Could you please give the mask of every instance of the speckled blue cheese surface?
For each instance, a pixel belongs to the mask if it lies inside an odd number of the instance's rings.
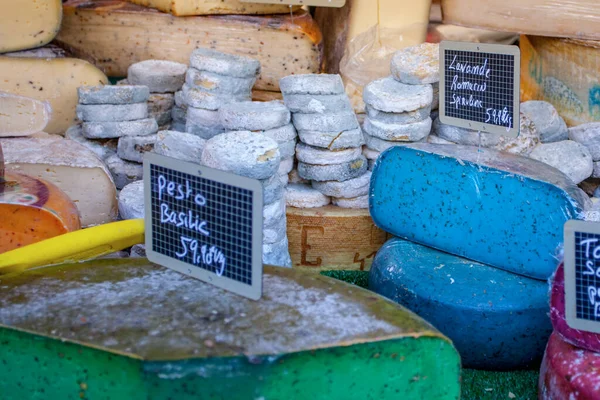
[[[492,370],[504,370],[536,365],[540,361],[552,329],[549,317],[549,291],[547,282],[531,279],[445,253],[401,239],[393,238],[387,242],[377,254],[370,271],[369,282],[370,289],[408,308],[433,325],[452,340],[460,354],[464,367]]]
[[[563,243],[563,224],[570,219],[577,219],[584,208],[591,204],[587,195],[558,170],[534,160],[493,150],[468,146],[424,144],[420,143],[389,149],[381,154],[374,167],[370,190],[370,212],[376,224],[382,229],[397,236],[441,250],[533,278],[545,280],[552,274],[558,264],[556,257],[558,247]]]

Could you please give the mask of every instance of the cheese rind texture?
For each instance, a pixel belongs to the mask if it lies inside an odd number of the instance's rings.
[[[43,46],[51,41],[56,35],[60,29],[62,17],[62,4],[61,0],[20,0],[17,2],[10,0],[0,0],[0,8],[2,11],[0,18],[0,53],[25,50]]]
[[[74,124],[76,115],[75,111],[78,101],[77,87],[82,86],[93,86],[109,82],[105,75],[95,67],[87,62],[79,59],[67,58],[45,59],[4,57],[0,56],[0,91],[22,96],[30,97],[37,100],[49,102],[52,110],[52,116],[44,131],[51,134],[64,134],[69,127]]]
[[[444,24],[448,24],[506,32],[510,32],[553,37],[566,37],[584,39],[600,39],[600,33],[597,28],[600,18],[600,11],[597,7],[597,0],[574,0],[555,2],[544,0],[483,0],[479,1],[465,0],[442,0],[443,18]]]
[[[583,209],[590,205],[590,199],[561,172],[540,162],[523,157],[484,148],[427,144],[423,143],[389,148],[379,156],[372,173],[370,211],[375,222],[380,228],[400,237],[460,256],[533,278],[545,280],[554,272],[557,264],[557,249],[562,242],[563,224],[570,219],[578,219]]]
[[[116,189],[109,171],[103,162],[95,153],[77,142],[60,137],[47,135],[43,137],[1,139],[7,170],[22,173],[48,181],[54,184],[66,193],[76,205],[81,215],[81,223],[83,227],[107,223],[115,220],[117,216],[117,206]]]
[[[576,126],[581,124],[600,120],[600,88],[597,77],[598,65],[598,59],[600,55],[600,41],[565,39],[522,35],[520,39],[521,61],[521,101],[536,100],[544,100],[552,104],[564,119],[568,126]]]
[[[378,400],[395,400],[400,392],[410,399],[457,400],[460,396],[460,359],[452,344],[429,324],[404,308],[368,291],[334,279],[289,268],[264,267],[261,301],[254,301],[138,258],[119,260],[111,259],[65,266],[61,265],[2,279],[3,293],[0,297],[1,351],[7,361],[0,364],[0,370],[6,378],[10,372],[48,363],[40,372],[40,381],[48,380],[45,393],[67,394],[73,383],[54,378],[65,361],[82,369],[89,368],[85,382],[91,394],[97,388],[109,398],[165,398],[174,393],[186,393],[177,400],[204,398],[228,400],[310,398],[315,400],[344,399],[366,399],[377,393]],[[16,398],[27,398],[26,377],[15,372],[14,378],[0,380],[0,392],[14,394]],[[94,324],[81,319],[81,311],[93,316]],[[17,341],[24,344],[14,356],[11,350]],[[90,357],[97,361],[94,368],[89,366]],[[113,378],[116,384],[102,386]]]
[[[2,190],[0,194],[0,254],[4,252],[57,236],[80,228],[79,214],[75,205],[64,192],[51,183],[21,174],[9,173],[4,176],[9,184],[1,186]]]
[[[238,0],[127,0],[133,3],[148,7],[155,8],[161,11],[178,16],[208,15],[229,14],[284,14],[290,12],[290,7],[287,5],[267,4],[243,2]],[[296,11],[301,7],[297,6],[293,6],[291,11]]]
[[[534,365],[541,360],[547,340],[552,331],[552,326],[548,317],[548,286],[546,282],[530,279],[495,268],[445,253],[401,239],[393,238],[384,244],[375,257],[369,276],[369,288],[379,294],[399,303],[428,321],[452,340],[460,354],[464,367],[491,370],[506,370]]]
[[[279,91],[279,78],[292,74],[320,72],[322,55],[322,38],[320,30],[308,12],[300,11],[291,16],[287,14],[262,16],[227,15],[221,16],[194,16],[181,18],[122,1],[108,0],[101,1],[69,0],[64,4],[64,21],[56,42],[70,49],[79,57],[92,60],[108,75],[118,77],[126,76],[128,67],[133,63],[151,59],[168,60],[188,64],[192,51],[197,48],[212,48],[218,51],[254,58],[261,62],[262,72],[254,88],[269,91]]]
[[[578,330],[570,327],[566,321],[565,309],[565,293],[564,270],[564,265],[561,264],[554,275],[554,279],[552,283],[550,317],[555,331],[568,343],[583,349],[596,352],[600,352],[600,334]]]
[[[569,399],[573,400],[596,399],[600,385],[600,353],[583,350],[564,341],[558,333],[554,332],[549,340],[541,367],[538,388],[538,396],[539,400]]]
[[[32,98],[0,92],[0,137],[7,136],[27,136],[44,130],[49,122],[52,111],[49,103],[36,100]]]

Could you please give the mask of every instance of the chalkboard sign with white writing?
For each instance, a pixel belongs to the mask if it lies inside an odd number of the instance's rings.
[[[600,223],[577,221],[568,221],[564,227],[565,243],[564,263],[565,271],[565,280],[566,318],[568,325],[572,328],[592,332],[600,333]]]
[[[479,131],[483,133],[517,137],[519,132],[520,64],[520,52],[517,46],[444,41],[440,45],[440,89],[439,115],[441,123]]]
[[[260,181],[146,152],[144,160],[144,177],[146,228],[146,253],[150,261],[202,280],[252,299],[259,299],[262,292],[262,215],[263,197],[262,186]]]

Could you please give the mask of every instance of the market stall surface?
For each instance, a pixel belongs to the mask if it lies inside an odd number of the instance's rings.
[[[503,372],[486,371],[467,369],[463,369],[462,378],[462,390],[461,399],[466,400],[486,400],[499,399],[532,400],[537,399],[537,382],[539,374],[539,370],[530,370]],[[347,282],[364,288],[368,288],[368,279],[369,273],[366,271],[327,271],[322,273],[327,276],[342,280]]]

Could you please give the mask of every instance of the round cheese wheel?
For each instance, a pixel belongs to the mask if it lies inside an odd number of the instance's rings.
[[[564,277],[564,265],[561,264],[556,273],[552,284],[550,312],[551,320],[555,331],[562,336],[564,340],[571,344],[584,349],[592,351],[600,352],[600,334],[573,329],[567,324],[565,314],[565,300]]]
[[[550,337],[542,363],[539,377],[538,398],[542,400],[556,400],[560,399],[579,400],[598,399],[600,392],[600,353],[583,350],[568,343],[555,331]]]
[[[369,278],[369,288],[379,294],[399,303],[428,321],[452,340],[460,354],[464,367],[491,370],[506,370],[536,365],[542,357],[545,345],[552,329],[548,314],[549,307],[547,282],[528,278],[398,238],[394,238],[385,243],[374,259]]]
[[[5,183],[0,184],[0,254],[18,248],[60,235],[80,228],[80,220],[77,208],[71,199],[56,186],[48,182],[25,175],[16,173],[5,174]]]

